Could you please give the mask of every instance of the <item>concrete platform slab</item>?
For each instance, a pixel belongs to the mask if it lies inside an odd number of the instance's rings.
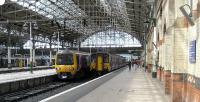
[[[14,67],[12,68],[0,68],[0,74],[8,73],[21,72],[30,71],[30,67]],[[32,68],[34,69],[32,70],[42,70],[49,69],[53,69],[52,66],[37,66]]]
[[[3,83],[13,82],[23,80],[36,78],[41,77],[47,76],[56,75],[56,73],[55,69],[49,69],[45,70],[41,70],[33,71],[33,74],[29,72],[20,72],[10,73],[0,74],[0,84]]]
[[[169,97],[164,94],[164,91],[160,85],[157,79],[152,79],[150,75],[146,73],[141,69],[139,69],[136,71],[133,70],[131,71],[127,70],[125,70],[121,73],[102,85],[94,90],[88,94],[76,101],[79,102],[123,102],[170,102]]]

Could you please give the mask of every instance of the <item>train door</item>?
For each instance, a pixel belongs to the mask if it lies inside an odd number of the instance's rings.
[[[90,70],[95,70],[95,69],[97,66],[97,55],[96,54],[92,54],[90,60],[91,60],[90,63]]]
[[[76,63],[77,71],[79,71],[81,66],[80,65],[80,55],[77,54],[76,57],[77,62]]]
[[[3,64],[3,59],[4,58],[0,57],[0,68],[3,67],[4,63]]]
[[[82,55],[81,58],[81,62],[80,60],[81,64],[81,70],[84,70],[82,71],[87,72],[88,64],[88,62],[87,55]]]
[[[97,63],[98,61],[97,65],[97,69],[98,71],[102,71],[103,69],[103,56],[102,55],[104,54],[97,54]]]
[[[104,55],[103,53],[103,57],[104,69],[106,71],[110,71],[110,65],[109,54],[105,53]]]

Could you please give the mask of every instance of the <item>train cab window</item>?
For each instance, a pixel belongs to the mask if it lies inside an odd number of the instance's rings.
[[[109,55],[108,54],[104,54],[103,56],[104,60],[103,58],[104,62],[105,63],[109,63]]]
[[[94,55],[91,55],[91,62],[96,62],[96,54],[92,54]]]
[[[74,61],[73,63],[73,55],[71,54],[58,54],[57,57],[57,65],[73,65]]]

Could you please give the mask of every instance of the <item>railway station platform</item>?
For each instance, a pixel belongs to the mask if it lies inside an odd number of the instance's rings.
[[[124,70],[119,74],[100,86],[86,95],[80,98],[77,102],[121,102],[171,102],[169,96],[165,95],[164,91],[162,87],[162,86],[157,79],[153,79],[150,74],[146,73],[143,69],[137,69],[136,71],[132,69],[133,70],[129,71],[128,68],[125,70]]]
[[[12,73],[0,74],[0,83],[14,82],[22,80],[31,79],[41,77],[55,75],[56,73],[54,69],[50,69],[46,70],[43,70],[33,71],[33,73],[27,72],[20,72]]]
[[[0,68],[0,74],[9,73],[13,72],[17,72],[30,71],[30,67],[15,67],[11,68]],[[51,66],[35,66],[37,67],[33,67],[33,70],[41,70],[50,69],[53,67]]]
[[[8,73],[0,74],[0,94],[4,94],[13,92],[19,90],[25,89],[27,88],[31,88],[37,86],[54,81],[56,74],[55,69],[48,69],[44,70],[41,70],[33,71],[33,73],[29,72],[30,71],[22,72]]]

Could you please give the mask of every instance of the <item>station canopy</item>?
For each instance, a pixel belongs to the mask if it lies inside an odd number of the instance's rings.
[[[144,39],[145,31],[146,27],[144,23],[151,15],[152,8],[153,2],[150,0],[5,0],[4,4],[0,6],[0,43],[6,44],[8,35],[12,38],[11,40],[13,45],[21,45],[29,40],[29,30],[25,30],[23,26],[27,24],[31,23],[38,26],[38,29],[33,29],[34,40],[36,41],[49,43],[52,40],[52,44],[56,44],[56,41],[59,33],[60,41],[65,42],[75,43],[78,41],[83,41],[92,35],[104,31],[111,29],[116,31],[125,32],[136,38],[142,43]]]

